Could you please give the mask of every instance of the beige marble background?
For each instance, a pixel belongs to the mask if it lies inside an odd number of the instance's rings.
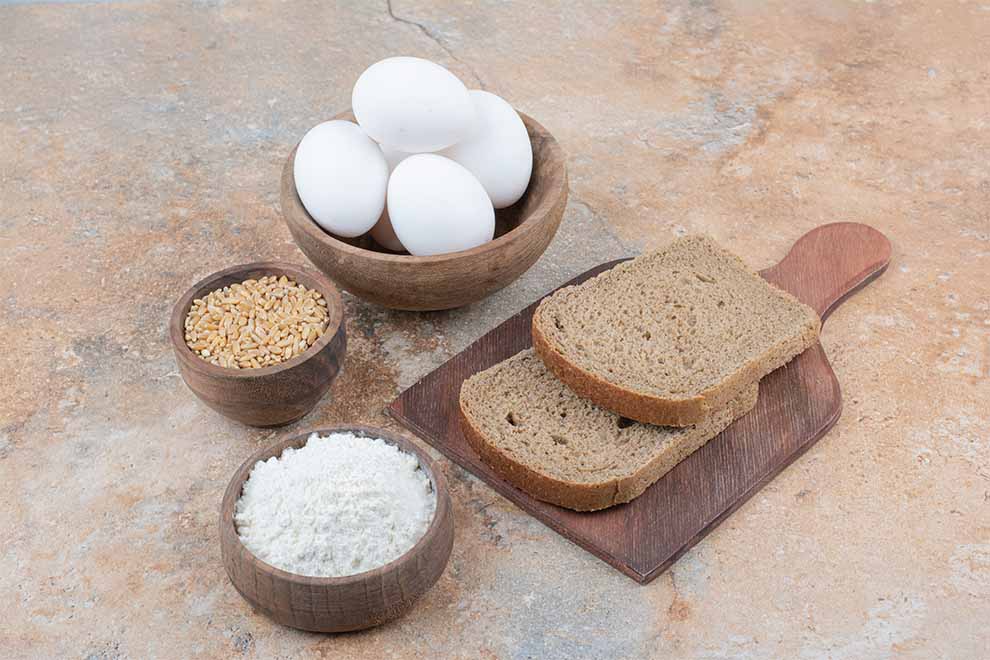
[[[0,658],[417,657],[981,658],[990,655],[990,7],[986,1],[669,0],[660,2],[358,2],[0,2],[0,458]],[[220,565],[216,521],[220,496],[233,469],[256,448],[294,430],[350,420],[392,426],[380,411],[398,392],[536,296],[600,261],[657,246],[684,232],[707,231],[758,268],[773,263],[806,230],[837,219],[871,223],[891,237],[895,254],[888,274],[840,308],[825,326],[823,342],[844,389],[845,410],[834,430],[653,584],[641,587],[533,521],[462,470],[442,461],[453,488],[457,540],[447,573],[406,619],[367,633],[330,637],[283,629],[254,613],[229,584]],[[268,257],[304,262],[279,217],[277,182],[284,157],[307,128],[347,106],[352,82],[369,63],[396,53],[432,58],[535,116],[555,134],[569,155],[571,198],[560,234],[543,259],[517,283],[478,305],[446,314],[394,313],[345,296],[350,344],[344,373],[320,408],[293,427],[273,433],[237,426],[202,406],[178,378],[164,329],[170,306],[191,282],[224,266]]]

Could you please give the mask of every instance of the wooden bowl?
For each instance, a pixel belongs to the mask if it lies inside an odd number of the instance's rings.
[[[346,346],[342,299],[338,290],[325,276],[312,270],[281,262],[258,262],[233,267],[217,272],[196,283],[176,303],[170,320],[169,333],[181,376],[189,388],[207,405],[226,416],[248,425],[262,427],[280,426],[298,420],[309,412],[325,394],[338,373],[343,362]],[[319,291],[326,300],[329,317],[327,330],[310,348],[300,355],[280,364],[256,369],[232,369],[214,365],[197,356],[185,343],[184,321],[194,300],[224,286],[267,275],[283,275],[309,288]]]
[[[220,516],[220,533],[222,560],[230,580],[239,593],[255,607],[279,623],[300,629],[322,632],[342,632],[366,629],[400,617],[439,579],[449,559],[453,542],[453,520],[447,483],[428,455],[407,438],[380,429],[350,425],[310,431],[296,435],[255,453],[241,465],[230,481],[222,501]],[[406,553],[388,564],[366,572],[344,577],[307,577],[280,570],[254,556],[243,544],[237,534],[234,521],[235,506],[241,495],[243,485],[256,463],[281,454],[286,447],[302,447],[312,432],[323,435],[334,432],[351,432],[357,435],[380,438],[415,456],[431,481],[437,498],[435,515],[423,537]]]
[[[552,135],[540,124],[523,113],[519,113],[529,133],[533,150],[533,170],[527,191],[517,203],[508,208],[496,210],[495,240],[472,249],[440,255],[419,257],[389,252],[379,246],[367,235],[353,239],[334,237],[322,229],[306,211],[296,191],[293,173],[295,148],[284,165],[281,183],[281,204],[283,217],[299,247],[316,266],[346,290],[364,299],[389,308],[424,311],[455,308],[480,300],[514,281],[542,255],[558,229],[567,201],[568,183],[564,153]],[[338,115],[334,119],[354,119],[349,111]]]

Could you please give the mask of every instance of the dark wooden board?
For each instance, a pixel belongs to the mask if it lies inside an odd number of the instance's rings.
[[[841,394],[837,380],[820,345],[815,345],[783,368],[762,379],[757,407],[668,473],[633,502],[597,512],[579,513],[538,501],[499,478],[478,457],[461,434],[458,412],[458,396],[461,383],[469,376],[531,346],[530,321],[539,300],[490,331],[473,344],[400,395],[387,409],[390,414],[455,462],[476,475],[502,495],[568,539],[642,583],[650,582],[829,430],[841,413]],[[883,272],[890,259],[891,245],[883,234],[863,224],[837,223],[818,227],[798,240],[783,260],[760,275],[812,306],[824,319],[842,300]],[[621,260],[600,265],[567,283],[578,283],[618,264]]]

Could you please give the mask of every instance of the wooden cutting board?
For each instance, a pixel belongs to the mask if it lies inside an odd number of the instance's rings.
[[[539,300],[495,328],[400,395],[387,409],[390,414],[455,462],[476,475],[502,495],[568,539],[642,583],[650,582],[829,430],[841,414],[840,386],[819,343],[762,380],[756,408],[669,472],[634,501],[599,512],[581,513],[537,501],[495,475],[479,458],[462,435],[459,422],[458,394],[462,381],[532,345],[529,324]],[[869,226],[853,223],[838,223],[820,226],[800,238],[781,262],[760,274],[814,308],[824,320],[846,297],[885,271],[892,249],[885,236]],[[618,264],[621,260],[597,266],[567,284],[579,283]]]

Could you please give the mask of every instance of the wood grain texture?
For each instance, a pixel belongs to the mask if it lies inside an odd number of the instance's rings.
[[[292,436],[255,453],[242,464],[232,478],[223,497],[220,510],[220,532],[222,560],[229,579],[240,594],[257,609],[281,624],[315,632],[345,632],[373,627],[402,616],[441,577],[449,558],[453,543],[453,519],[446,481],[427,454],[410,439],[381,429],[351,425],[312,430]],[[313,431],[322,435],[337,432],[351,432],[364,437],[380,438],[417,457],[421,467],[430,479],[437,497],[435,516],[423,537],[404,555],[380,568],[347,577],[310,577],[293,574],[276,568],[257,558],[240,542],[234,522],[234,511],[245,482],[256,463],[281,454],[288,447],[302,447]]]
[[[469,446],[458,423],[458,392],[464,379],[531,346],[530,322],[539,300],[501,324],[399,396],[388,409],[396,419],[423,437],[440,451],[551,528],[643,584],[651,581],[829,430],[841,413],[840,387],[819,343],[761,381],[757,407],[675,467],[631,503],[592,513],[575,512],[535,500],[498,477]],[[820,226],[797,241],[782,262],[760,274],[810,305],[825,319],[845,297],[883,272],[890,258],[890,244],[882,234],[867,226],[851,222]],[[600,265],[566,284],[579,283],[617,264],[622,260]]]
[[[424,311],[455,308],[477,301],[508,285],[534,264],[546,249],[558,229],[567,202],[568,186],[565,154],[553,136],[535,120],[520,112],[529,134],[533,150],[533,169],[529,186],[523,197],[511,207],[496,210],[496,239],[473,249],[448,254],[419,257],[385,251],[366,235],[355,239],[339,239],[321,229],[307,212],[297,194],[293,175],[294,149],[284,165],[281,182],[281,201],[282,215],[296,243],[314,265],[346,290],[363,299],[390,308]],[[335,119],[353,119],[353,114],[345,112]]]
[[[342,366],[346,349],[346,338],[341,297],[336,287],[321,273],[287,263],[271,261],[234,266],[208,276],[191,287],[174,306],[169,325],[169,335],[181,376],[189,388],[208,406],[228,417],[250,426],[267,427],[283,425],[298,420],[312,410],[327,392]],[[193,353],[184,341],[184,322],[193,301],[214,290],[252,278],[258,278],[267,275],[283,275],[309,288],[319,291],[325,297],[329,317],[327,329],[314,345],[298,356],[286,362],[258,369],[230,369],[211,364]]]

